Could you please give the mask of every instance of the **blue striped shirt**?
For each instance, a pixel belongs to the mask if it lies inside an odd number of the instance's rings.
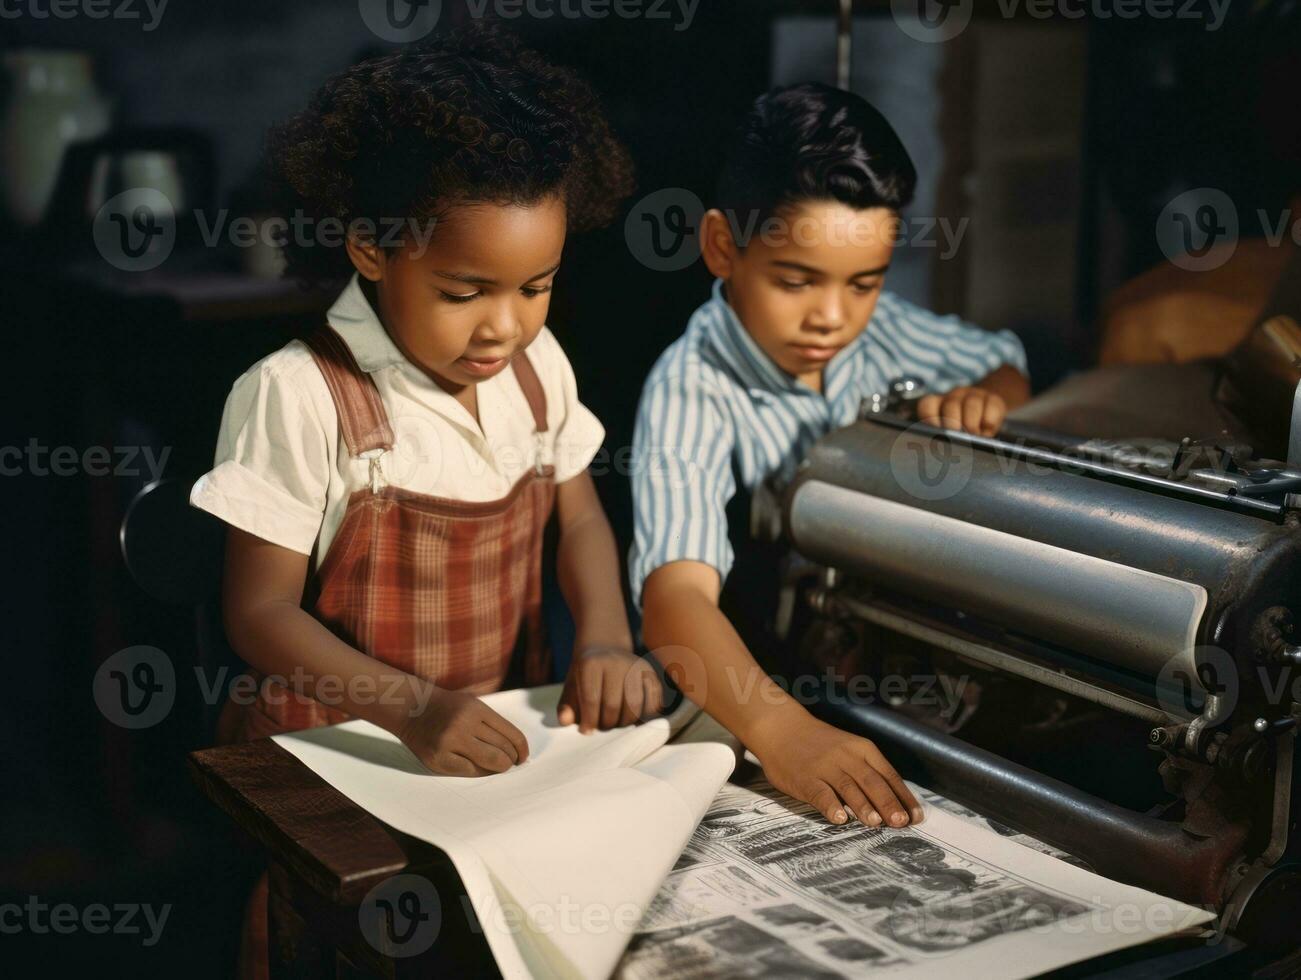
[[[862,396],[886,391],[891,380],[903,375],[919,376],[929,391],[940,392],[977,382],[1005,363],[1027,371],[1023,346],[1011,331],[988,332],[954,317],[934,314],[883,290],[867,328],[825,365],[822,394],[787,374],[768,357],[740,323],[717,280],[711,298],[692,315],[684,334],[659,357],[644,385],[635,426],[632,465],[635,537],[628,564],[634,601],[640,606],[642,585],[651,572],[670,561],[689,559],[713,565],[725,580],[734,560],[724,511],[739,482],[750,492],[772,475],[779,483],[789,479],[813,442],[832,429],[853,422]]]

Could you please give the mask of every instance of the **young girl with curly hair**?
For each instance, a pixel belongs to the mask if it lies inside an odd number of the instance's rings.
[[[236,381],[225,405],[214,468],[196,483],[190,501],[228,524],[223,604],[227,636],[259,681],[257,697],[226,705],[223,738],[244,739],[361,717],[394,733],[431,772],[464,776],[503,772],[526,760],[530,748],[521,732],[476,697],[512,684],[544,684],[550,677],[540,611],[543,530],[554,508],[558,522],[557,579],[576,624],[576,642],[558,719],[588,731],[632,722],[661,708],[660,680],[632,650],[613,536],[586,468],[605,436],[602,426],[578,399],[571,364],[544,323],[567,232],[606,224],[631,188],[631,165],[585,83],[502,35],[482,31],[438,37],[356,65],[325,83],[307,109],[271,133],[269,166],[285,197],[287,271],[303,280],[348,279],[320,329],[261,360]],[[265,887],[250,905],[244,972],[265,970]]]

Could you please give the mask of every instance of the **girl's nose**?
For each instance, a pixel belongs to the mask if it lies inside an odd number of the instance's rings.
[[[483,343],[506,343],[515,339],[521,333],[520,324],[518,318],[508,304],[503,304],[491,311],[490,315],[481,322],[476,330],[476,338]]]

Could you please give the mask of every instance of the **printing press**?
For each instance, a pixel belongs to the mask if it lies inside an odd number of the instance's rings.
[[[794,549],[775,623],[802,664],[828,668],[842,682],[854,675],[907,677],[907,688],[856,699],[848,686],[815,708],[826,719],[874,740],[903,774],[1006,825],[1071,853],[1100,874],[1215,910],[1221,942],[1277,956],[1296,947],[1301,899],[1301,848],[1297,841],[1296,726],[1301,714],[1301,427],[1300,327],[1282,317],[1226,362],[1100,369],[1069,380],[1015,413],[994,439],[914,423],[918,382],[901,378],[888,395],[865,401],[858,421],[817,441],[767,520]],[[946,706],[925,695],[938,679],[962,697]]]

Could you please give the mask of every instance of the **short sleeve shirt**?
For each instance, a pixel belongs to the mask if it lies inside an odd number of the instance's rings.
[[[683,335],[660,356],[644,384],[635,425],[632,464],[634,543],[629,558],[630,585],[637,603],[645,580],[656,568],[677,560],[695,560],[714,566],[725,581],[734,559],[724,510],[740,482],[750,493],[770,477],[780,483],[790,478],[814,441],[834,428],[853,422],[862,397],[887,392],[891,380],[906,375],[917,376],[929,391],[942,392],[979,381],[1004,364],[1026,373],[1025,350],[1011,331],[989,332],[952,315],[939,316],[884,290],[865,329],[825,366],[821,393],[783,371],[751,337],[724,296],[721,279],[714,284],[712,297],[693,314]]]
[[[526,351],[546,394],[548,428],[539,445],[531,412],[513,371],[508,369],[477,384],[478,419],[397,350],[354,277],[327,313],[328,322],[344,340],[360,366],[374,381],[394,431],[394,448],[380,460],[383,482],[414,492],[461,501],[488,501],[502,498],[539,457],[554,466],[556,482],[564,482],[585,470],[604,439],[604,427],[578,399],[574,370],[552,332],[544,327]],[[370,483],[369,461],[350,457],[325,380],[305,343],[294,341],[250,367],[234,384],[224,408],[213,469],[199,479],[191,491],[191,503],[228,523],[272,543],[313,557],[319,565],[341,524],[350,494]]]

